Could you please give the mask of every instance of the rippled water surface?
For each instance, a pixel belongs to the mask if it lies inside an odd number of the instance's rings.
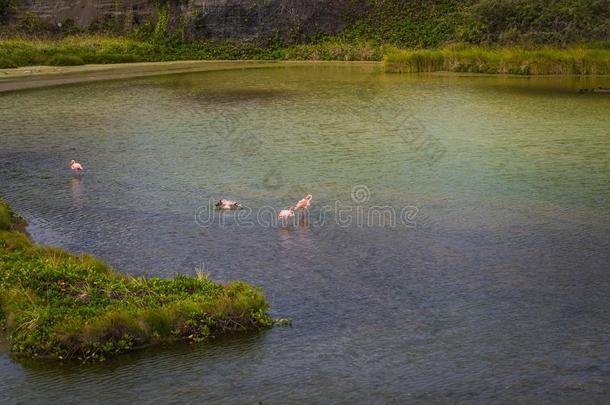
[[[578,87],[610,87],[607,79],[476,77],[384,75],[376,66],[310,66],[212,72],[68,86],[0,95],[0,192],[30,223],[29,231],[37,242],[96,254],[126,273],[168,276],[203,266],[217,280],[242,279],[264,287],[274,317],[293,317],[294,327],[218,340],[206,345],[156,348],[122,356],[99,365],[49,364],[12,359],[0,341],[0,403],[99,403],[292,402],[414,402],[493,401],[604,402],[610,398],[610,97],[606,94],[577,94]],[[285,226],[269,221],[269,210],[287,207],[309,191],[315,196],[309,215]],[[235,198],[248,206],[244,220],[234,214],[209,218],[209,198]],[[74,179],[67,166],[72,158],[84,162],[86,174]],[[369,218],[383,207],[388,216]]]

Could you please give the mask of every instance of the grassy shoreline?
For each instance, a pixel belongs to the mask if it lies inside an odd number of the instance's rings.
[[[610,75],[610,44],[604,43],[574,46],[565,48],[555,47],[527,48],[519,47],[489,47],[461,44],[455,44],[436,49],[404,49],[386,46],[378,46],[365,42],[348,42],[335,40],[307,45],[295,45],[283,48],[265,48],[246,43],[226,42],[196,42],[185,44],[170,44],[139,40],[131,38],[94,35],[77,35],[56,39],[0,38],[0,70],[29,66],[75,66],[97,64],[115,64],[149,62],[186,61],[257,61],[261,62],[298,61],[383,61],[387,73],[407,73],[440,72],[535,75]]]
[[[87,255],[74,255],[57,248],[37,246],[22,232],[25,222],[0,198],[0,322],[11,352],[33,358],[78,359],[82,361],[100,361],[107,356],[152,345],[180,340],[198,342],[229,332],[263,329],[272,326],[272,321],[266,313],[268,306],[260,289],[236,280],[223,286],[210,280],[201,272],[195,277],[176,275],[174,279],[135,277],[113,271],[102,261]]]
[[[0,38],[0,68],[10,68],[41,65],[58,66],[73,66],[87,64],[103,64],[192,60],[261,60],[265,61],[278,60],[361,61],[381,61],[383,56],[381,47],[368,44],[337,41],[269,48],[262,47],[246,42],[224,42],[202,41],[187,43],[171,43],[141,40],[119,36],[89,35],[75,35],[57,39],[16,37],[12,38]]]

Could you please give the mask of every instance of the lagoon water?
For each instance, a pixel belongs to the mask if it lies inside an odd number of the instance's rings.
[[[29,232],[37,242],[95,254],[123,272],[167,276],[203,267],[215,281],[242,279],[264,288],[274,317],[292,317],[294,326],[225,338],[201,345],[175,345],[132,353],[94,365],[40,363],[12,358],[0,341],[0,403],[145,403],[426,402],[606,402],[610,397],[610,99],[608,94],[578,94],[577,88],[610,87],[610,79],[387,75],[376,65],[315,65],[186,74],[48,88],[0,95],[0,193],[30,222]],[[315,196],[309,214],[286,226],[269,220],[271,209],[285,208],[309,191]],[[211,198],[237,198],[249,208],[240,214],[209,211]],[[67,166],[72,158],[82,161],[87,173],[74,179]]]

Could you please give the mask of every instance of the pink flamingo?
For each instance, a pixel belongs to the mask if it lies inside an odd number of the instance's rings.
[[[71,160],[70,165],[71,170],[74,172],[83,172],[84,170],[83,166],[79,163],[74,160]]]
[[[304,198],[298,201],[296,205],[296,209],[307,209],[310,205],[311,199],[312,201],[312,196],[311,194],[307,194]]]
[[[287,209],[281,210],[278,215],[278,218],[281,220],[286,220],[290,218],[294,217],[294,206],[293,208],[292,206]]]

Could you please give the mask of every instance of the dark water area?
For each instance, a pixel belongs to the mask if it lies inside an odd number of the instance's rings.
[[[608,79],[386,75],[373,66],[313,66],[199,73],[59,87],[0,95],[0,192],[30,223],[28,230],[37,242],[95,254],[121,271],[167,277],[204,268],[215,281],[242,279],[264,288],[274,317],[292,317],[293,327],[219,339],[202,345],[174,345],[127,354],[100,364],[48,364],[13,358],[0,341],[0,403],[143,403],[426,402],[491,402],[605,403],[610,395],[610,95],[577,93],[578,88],[610,87]],[[288,224],[277,223],[271,214],[296,202],[310,191],[314,197],[312,208]],[[209,207],[218,198],[234,198],[247,206],[246,210],[221,215]],[[71,158],[85,165],[83,177],[73,177],[68,166]]]

